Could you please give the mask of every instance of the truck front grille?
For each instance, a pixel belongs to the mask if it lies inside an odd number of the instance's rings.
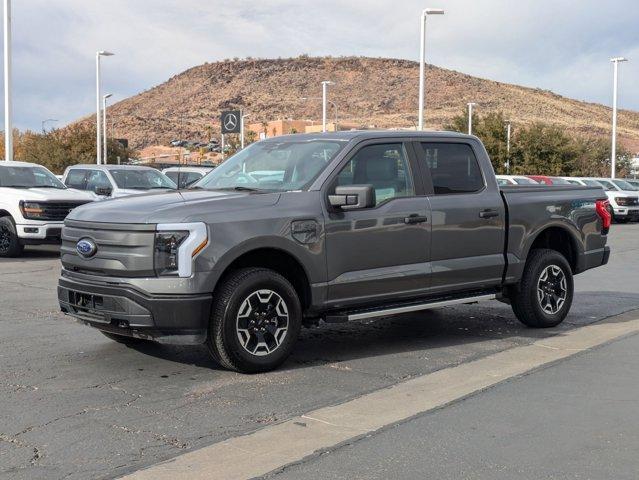
[[[69,202],[37,202],[43,208],[43,213],[38,218],[39,220],[54,221],[64,221],[68,214],[75,208],[90,202],[67,201]]]

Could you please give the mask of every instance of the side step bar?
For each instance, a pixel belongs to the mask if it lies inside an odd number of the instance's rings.
[[[327,315],[325,319],[326,323],[344,323],[350,321],[381,317],[430,309],[460,304],[467,304],[496,299],[498,294],[486,294],[481,295],[437,301],[412,304],[401,306],[392,306],[375,310],[356,310],[350,313],[346,312],[339,314]]]

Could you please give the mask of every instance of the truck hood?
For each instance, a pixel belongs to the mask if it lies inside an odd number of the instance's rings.
[[[175,190],[166,188],[168,189],[156,190],[150,190],[128,189],[118,189],[114,190],[113,194],[113,198],[119,198],[127,196],[138,195],[144,195],[150,193],[150,192],[155,193],[161,193],[172,192]]]
[[[178,223],[189,219],[189,221],[198,221],[198,215],[253,209],[265,206],[274,205],[278,200],[281,194],[256,194],[248,192],[236,192],[199,190],[189,191],[183,190],[166,193],[153,193],[113,199],[97,202],[74,209],[67,218],[71,220],[93,222],[138,224],[143,223]]]
[[[90,201],[95,200],[95,196],[89,193],[71,189],[37,188],[16,188],[0,187],[0,195],[4,198],[9,198],[27,201]]]

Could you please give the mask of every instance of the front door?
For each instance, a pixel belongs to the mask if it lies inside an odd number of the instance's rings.
[[[326,216],[326,242],[328,281],[328,304],[333,307],[349,306],[371,302],[390,301],[424,294],[428,288],[430,231],[430,211],[428,198],[422,195],[423,187],[420,177],[416,175],[416,162],[410,143],[395,140],[382,143],[378,141],[365,143],[348,157],[339,172],[329,183],[327,194],[333,193],[336,186],[353,185],[372,185],[375,191],[376,203],[374,207],[352,210],[328,209]]]

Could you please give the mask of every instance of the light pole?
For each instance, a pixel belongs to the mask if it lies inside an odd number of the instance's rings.
[[[101,138],[102,140],[101,123],[101,91],[100,61],[100,57],[105,56],[113,56],[113,53],[106,51],[97,51],[96,54],[96,133],[97,137],[96,152],[96,164],[102,164],[101,154],[102,156],[102,145]]]
[[[614,64],[613,83],[613,103],[612,134],[611,157],[611,177],[616,179],[616,153],[617,109],[618,87],[618,67],[619,63],[629,61],[623,57],[615,57],[610,60]]]
[[[469,102],[467,105],[468,105],[468,134],[472,136],[472,121],[473,107],[477,105],[477,104],[473,102]]]
[[[511,123],[509,120],[507,123],[507,154],[506,169],[506,173],[509,174],[510,172],[510,159],[511,137]]]
[[[322,131],[325,132],[327,131],[327,101],[328,85],[335,85],[335,83],[331,81],[322,81],[322,124],[323,126]]]
[[[58,120],[56,119],[46,119],[41,122],[42,127],[42,131],[44,135],[46,132],[45,127],[46,123],[51,122],[58,122]]]
[[[107,111],[106,113],[107,105],[107,99],[111,97],[113,94],[109,93],[102,96],[102,115],[103,115],[102,119],[103,139],[103,163],[106,164],[108,163],[108,159],[107,152],[108,154],[107,143]]]
[[[12,98],[11,71],[11,41],[12,37],[11,30],[11,0],[4,0],[4,88],[5,110],[4,114],[5,136],[5,161],[13,161],[13,156]]]
[[[418,126],[419,130],[424,130],[424,113],[425,77],[425,61],[426,39],[426,21],[428,15],[440,15],[444,14],[444,9],[439,9],[427,8],[422,11],[421,16],[421,31],[420,54],[420,70],[419,93],[419,105]]]
[[[244,119],[250,117],[250,114],[241,114],[240,123],[241,149],[244,149],[245,141],[244,123]]]
[[[337,131],[338,117],[338,108],[335,102],[328,100],[327,99],[327,103],[331,105],[333,107],[334,111],[334,117],[335,127]],[[300,100],[308,101],[309,100],[322,100],[322,97],[301,97]]]

